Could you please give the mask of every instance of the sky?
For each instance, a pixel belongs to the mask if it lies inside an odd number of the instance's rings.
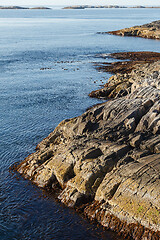
[[[27,5],[39,5],[37,6],[45,5],[43,6],[52,5],[87,5],[85,4],[92,5],[147,5],[156,6],[154,5],[160,6],[160,0],[121,0],[0,0],[0,5],[16,5],[20,6]]]

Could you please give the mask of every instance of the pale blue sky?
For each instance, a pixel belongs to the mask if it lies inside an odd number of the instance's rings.
[[[114,4],[119,5],[160,5],[160,0],[122,0],[0,0],[0,5],[17,5],[21,6],[22,5],[76,5],[81,4],[102,5]]]

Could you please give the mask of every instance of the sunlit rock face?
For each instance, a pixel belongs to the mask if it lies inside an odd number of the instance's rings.
[[[130,36],[146,38],[155,39],[160,39],[160,20],[150,23],[139,26],[136,26],[129,28],[122,29],[120,30],[107,32],[110,34],[124,36]]]

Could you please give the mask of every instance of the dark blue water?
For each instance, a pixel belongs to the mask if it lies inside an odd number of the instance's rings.
[[[16,162],[23,160],[26,156],[34,151],[36,144],[49,134],[63,119],[77,116],[84,112],[86,108],[101,101],[87,97],[89,92],[96,89],[109,78],[110,74],[100,73],[94,69],[92,62],[105,61],[96,57],[97,54],[124,51],[160,51],[160,42],[158,41],[136,38],[125,38],[107,35],[99,35],[95,32],[113,30],[149,22],[159,18],[160,9],[117,9],[57,10],[48,11],[42,10],[0,10],[0,17],[0,137],[0,239],[4,240],[25,239],[46,239],[68,240],[87,239],[92,240],[102,239],[111,240],[120,238],[110,232],[106,232],[85,220],[70,209],[64,207],[38,188],[22,178],[16,178],[16,174],[9,173],[9,167]]]

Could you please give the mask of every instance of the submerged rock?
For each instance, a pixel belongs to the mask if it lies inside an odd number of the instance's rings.
[[[125,96],[119,97],[93,107],[78,117],[62,121],[50,135],[37,145],[36,152],[26,158],[22,163],[17,166],[17,171],[40,187],[49,187],[53,190],[58,185],[61,190],[58,196],[59,200],[68,206],[73,207],[77,207],[82,210],[90,219],[95,219],[105,227],[118,232],[125,237],[136,239],[142,239],[147,240],[160,238],[160,195],[159,193],[160,181],[160,90],[159,85],[160,61],[153,63],[148,63],[143,66],[137,66],[130,76],[128,81],[130,89]],[[122,89],[127,89],[125,83]],[[115,78],[112,84],[115,85]]]

